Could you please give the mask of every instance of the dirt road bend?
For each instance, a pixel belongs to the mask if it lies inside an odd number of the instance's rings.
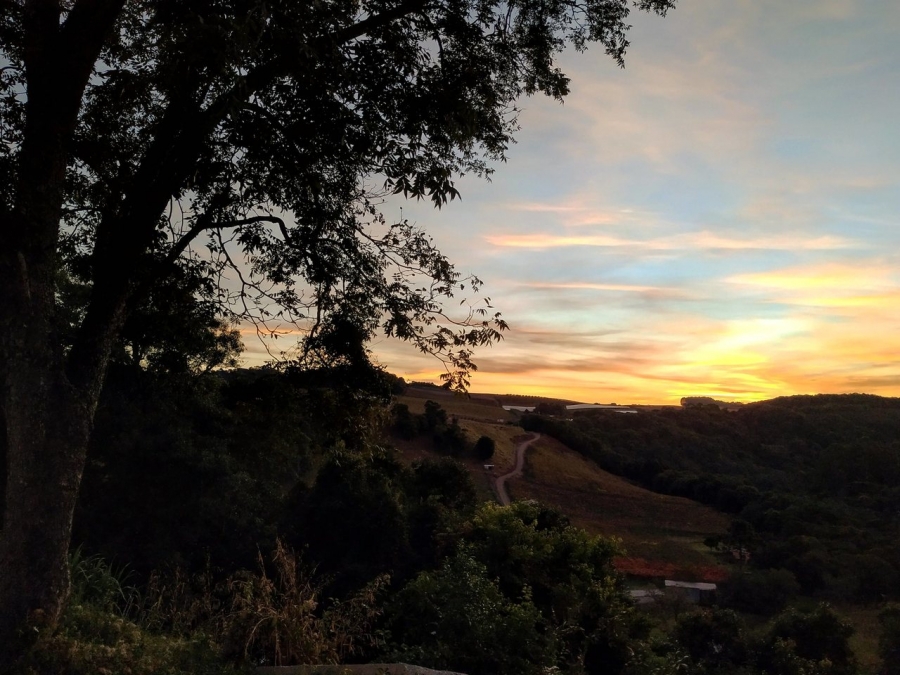
[[[511,478],[521,475],[524,466],[525,452],[530,445],[540,438],[540,434],[536,432],[531,432],[531,438],[518,444],[516,451],[516,459],[514,468],[509,472],[498,477],[495,484],[500,503],[505,506],[510,504],[510,499],[506,487],[506,481]]]

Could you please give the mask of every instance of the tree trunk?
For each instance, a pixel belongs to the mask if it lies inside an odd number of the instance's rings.
[[[78,380],[74,382],[57,332],[55,298],[58,269],[57,249],[68,153],[84,91],[106,35],[110,32],[124,0],[79,0],[71,6],[64,25],[60,25],[61,3],[48,0],[30,0],[22,5],[22,42],[27,89],[24,134],[19,152],[13,211],[0,211],[0,418],[4,437],[5,471],[0,474],[6,481],[0,537],[0,672],[17,659],[39,625],[54,626],[69,594],[68,554],[74,508],[85,460],[88,438],[111,341],[121,312],[113,314],[91,358],[81,360]]]
[[[55,625],[69,593],[68,550],[73,512],[84,463],[92,414],[91,408],[78,398],[61,373],[46,364],[22,363],[8,379],[4,404],[7,444],[7,469],[6,504],[0,547],[0,642],[4,647],[0,662],[1,671],[4,659],[11,663],[24,649],[37,628]]]

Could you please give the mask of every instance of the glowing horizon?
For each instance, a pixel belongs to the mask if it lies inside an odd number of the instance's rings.
[[[893,85],[900,70],[900,4],[885,0],[733,0],[684,0],[664,19],[636,12],[624,71],[597,51],[562,56],[562,67],[571,77],[571,93],[563,106],[539,97],[522,100],[521,133],[489,183],[466,177],[457,183],[463,198],[436,212],[428,204],[393,200],[383,206],[388,218],[405,217],[425,228],[463,274],[475,273],[511,329],[502,343],[476,352],[472,392],[522,393],[598,403],[677,403],[682,396],[705,396],[746,402],[791,394],[861,392],[900,397],[900,243],[900,89]],[[381,338],[370,347],[379,363],[406,379],[437,381],[441,364]]]

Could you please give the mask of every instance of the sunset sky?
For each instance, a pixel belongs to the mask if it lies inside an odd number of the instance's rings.
[[[502,344],[478,352],[472,391],[539,394],[595,402],[674,402],[688,394],[747,401],[794,393],[855,392],[900,396],[900,4],[893,0],[682,0],[666,18],[635,12],[626,67],[621,70],[598,50],[563,55],[572,90],[564,105],[540,98],[525,99],[518,140],[490,183],[468,178],[458,182],[463,198],[438,212],[425,203],[388,203],[385,214],[405,217],[426,228],[463,273],[475,273],[511,328]],[[440,364],[382,339],[371,345],[380,363],[411,380],[436,380]]]

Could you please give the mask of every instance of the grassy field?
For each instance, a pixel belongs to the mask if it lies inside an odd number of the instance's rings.
[[[719,581],[727,575],[727,568],[720,566],[702,542],[705,537],[725,532],[729,518],[711,509],[686,499],[653,493],[600,469],[597,465],[552,439],[545,436],[528,450],[524,476],[510,481],[508,488],[513,499],[535,499],[558,508],[568,515],[574,524],[590,532],[620,538],[627,555],[617,562],[621,570],[636,576],[663,577],[700,580]],[[493,499],[492,476],[500,475],[514,466],[516,442],[525,434],[521,428],[493,421],[500,408],[449,395],[436,399],[450,416],[456,416],[472,444],[482,435],[492,437],[496,444],[493,475],[485,471],[483,461],[463,460],[472,474],[481,499]],[[435,456],[430,438],[423,436],[409,441],[393,440],[406,461]],[[400,396],[396,401],[407,404],[413,413],[422,413],[426,397]]]
[[[394,397],[395,401],[407,405],[412,413],[423,414],[426,400],[433,400],[439,403],[449,416],[455,416],[461,420],[466,419],[482,420],[497,423],[504,423],[515,419],[514,415],[505,410],[492,399],[457,395],[438,389],[417,389],[409,387],[404,395]]]
[[[487,436],[495,440],[495,452],[489,463],[468,458],[461,459],[472,474],[480,500],[495,500],[492,482],[493,476],[500,475],[513,466],[515,457],[516,438],[525,435],[520,427],[480,420],[466,419],[453,412],[453,406],[445,406],[442,399],[441,405],[449,414],[458,416],[459,425],[466,433],[469,442],[473,444],[482,436]],[[392,442],[399,451],[404,461],[409,462],[426,458],[434,458],[438,456],[429,437],[424,435],[410,440],[393,438]],[[483,467],[488,463],[496,465],[494,471],[489,473]],[[406,403],[405,397],[397,397],[398,402]],[[412,412],[421,412],[408,403]],[[424,399],[420,399],[420,405],[424,406]]]
[[[640,574],[642,569],[649,575],[692,577],[714,580],[722,577],[725,571],[702,543],[705,537],[724,532],[729,522],[727,517],[709,508],[687,499],[653,493],[600,469],[597,465],[552,439],[546,436],[532,446],[527,455],[525,472],[522,478],[512,480],[509,485],[511,496],[516,499],[536,499],[559,508],[570,517],[573,523],[591,532],[621,538],[628,557],[622,563],[623,571]]]
[[[627,553],[619,562],[621,570],[634,575],[716,581],[728,574],[702,543],[706,536],[724,533],[729,521],[726,516],[690,500],[653,493],[600,469],[597,465],[552,439],[545,436],[528,451],[524,477],[509,482],[508,486],[512,499],[535,499],[560,508],[574,523],[590,532],[620,538]],[[502,474],[514,464],[516,439],[524,434],[521,428],[504,424],[515,417],[490,397],[474,398],[461,397],[440,389],[411,387],[396,401],[406,404],[413,413],[422,414],[426,400],[436,400],[450,417],[456,417],[472,443],[484,434],[494,439],[497,447],[492,462],[495,466],[494,475]],[[433,454],[430,439],[422,437],[408,442],[397,441],[397,445],[408,461]],[[486,473],[481,462],[468,461],[482,498],[493,498],[490,475]]]

